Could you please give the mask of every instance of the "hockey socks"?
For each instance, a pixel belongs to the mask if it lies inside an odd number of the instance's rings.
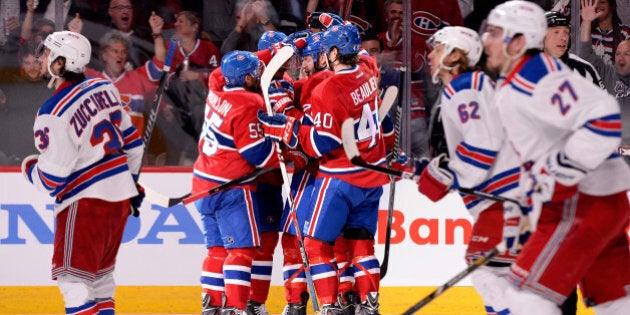
[[[100,315],[114,315],[115,313],[115,301],[111,298],[105,298],[103,299],[97,299],[96,304],[97,314]]]
[[[273,261],[273,254],[279,238],[279,233],[276,231],[269,231],[261,234],[261,246],[256,251],[256,255],[252,264],[251,275],[251,288],[249,298],[249,300],[261,303],[265,303],[268,296],[271,280]]]
[[[200,279],[202,288],[202,292],[209,295],[211,300],[210,305],[215,306],[221,306],[222,295],[225,289],[223,274],[223,265],[227,255],[225,248],[221,246],[216,246],[208,249],[207,255],[204,260]]]
[[[333,246],[327,244],[321,241],[307,237],[304,241],[310,264],[312,277],[319,300],[319,302],[323,305],[335,303],[337,301],[338,285],[338,272],[336,264],[334,260],[334,255]]]
[[[380,284],[380,269],[378,260],[374,254],[374,240],[349,240],[350,242],[353,255],[353,263],[355,283],[357,290],[363,300],[369,292],[378,292]]]
[[[223,267],[223,272],[225,288],[225,293],[227,297],[226,306],[231,307],[235,307],[241,310],[246,310],[247,302],[249,296],[251,283],[251,270],[253,259],[255,255],[256,249],[252,247],[244,248],[227,249],[228,256],[225,260]]]
[[[293,304],[302,302],[301,297],[302,292],[306,292],[307,290],[305,274],[301,257],[298,247],[296,236],[286,233],[282,233],[281,243],[283,251],[284,260],[283,265],[283,276],[285,291],[285,296],[287,303]]]

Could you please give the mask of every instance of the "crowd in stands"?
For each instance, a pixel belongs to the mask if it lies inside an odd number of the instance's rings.
[[[276,30],[289,34],[316,26],[309,16],[311,12],[334,12],[356,25],[362,32],[363,46],[378,62],[381,69],[381,88],[401,83],[400,68],[403,62],[403,0],[397,0],[235,0],[213,1],[168,0],[152,1],[108,0],[1,0],[0,5],[0,146],[0,165],[17,165],[26,156],[36,152],[32,138],[32,126],[38,107],[51,95],[46,86],[49,80],[39,75],[39,64],[33,53],[39,42],[55,30],[64,29],[82,33],[92,42],[92,58],[87,75],[107,78],[116,84],[138,127],[142,130],[154,99],[160,73],[169,45],[177,45],[167,91],[160,106],[156,130],[149,146],[147,165],[191,165],[197,154],[197,142],[202,126],[209,73],[220,65],[221,57],[232,50],[256,51],[259,38],[265,31]],[[431,109],[439,101],[440,87],[432,81],[428,73],[426,40],[441,27],[448,25],[462,25],[479,31],[488,12],[502,0],[461,0],[425,1],[415,0],[411,2],[412,13],[411,38],[412,52],[408,67],[411,71],[411,81],[405,84],[412,94],[408,103],[411,155],[426,156],[434,154],[435,144],[429,136]],[[595,0],[597,16],[585,16],[569,10],[573,7],[570,0],[535,1],[544,9],[557,11],[571,18],[580,18],[580,29],[571,29],[571,38],[582,42],[590,41],[592,45],[584,45],[572,52],[589,61],[601,75],[603,87],[620,101],[623,116],[628,118],[623,139],[630,145],[630,83],[630,19],[630,0]],[[297,62],[295,70],[290,72],[297,80],[300,72]]]

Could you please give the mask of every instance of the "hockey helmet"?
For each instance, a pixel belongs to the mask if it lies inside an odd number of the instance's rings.
[[[547,27],[547,23],[544,10],[539,6],[533,2],[520,0],[511,0],[498,5],[489,13],[487,20],[487,24],[502,28],[503,30],[503,43],[509,43],[515,35],[522,34],[526,39],[525,49],[542,49],[543,45],[543,40],[546,34]]]
[[[316,59],[320,49],[320,45],[322,37],[324,33],[317,33],[310,36],[306,39],[306,45],[302,50],[301,55],[302,57],[311,56],[315,59]]]
[[[48,35],[38,49],[37,56],[41,55],[44,47],[48,48],[50,51],[48,58],[48,72],[54,77],[59,77],[50,71],[52,63],[59,57],[64,57],[66,61],[65,64],[65,70],[76,73],[83,73],[85,70],[85,66],[90,62],[91,54],[91,45],[87,38],[82,35],[81,34],[69,31],[60,31]]]
[[[547,26],[550,27],[563,26],[570,27],[570,25],[569,18],[561,13],[556,11],[549,11],[545,13],[545,15],[547,22]]]
[[[267,49],[272,46],[272,45],[283,41],[283,40],[288,37],[283,33],[278,31],[267,31],[263,33],[259,39],[258,44],[257,43],[258,50],[262,50]]]
[[[481,56],[483,48],[479,35],[471,29],[459,26],[447,26],[438,31],[427,40],[427,44],[432,47],[438,44],[443,44],[445,49],[441,59],[448,55],[456,48],[458,48],[464,51],[467,57],[469,66],[473,66],[477,64]]]
[[[256,55],[252,52],[235,50],[228,53],[222,58],[221,67],[221,71],[226,81],[226,86],[244,86],[246,75],[250,75],[256,79],[260,78],[263,66]]]
[[[320,43],[320,49],[326,53],[330,52],[333,47],[337,47],[340,55],[353,55],[358,53],[361,48],[361,39],[357,27],[351,24],[345,24],[341,25],[336,25],[332,27],[325,32],[324,33]]]

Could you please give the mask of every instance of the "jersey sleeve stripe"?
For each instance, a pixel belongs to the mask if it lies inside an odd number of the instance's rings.
[[[607,137],[621,137],[622,133],[621,117],[620,114],[615,114],[588,121],[584,126],[587,129],[599,135]]]
[[[456,155],[463,161],[476,167],[486,170],[490,169],[497,155],[496,151],[487,150],[475,147],[463,142],[457,146],[456,151]]]
[[[106,157],[100,161],[83,169],[73,173],[68,179],[68,184],[61,191],[56,194],[57,198],[60,202],[75,195],[91,185],[101,180],[123,172],[128,171],[127,156],[125,155],[112,155]]]

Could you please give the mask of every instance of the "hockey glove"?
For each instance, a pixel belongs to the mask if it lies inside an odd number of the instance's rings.
[[[30,155],[25,158],[22,162],[21,167],[21,171],[22,173],[29,182],[33,183],[32,176],[32,174],[33,168],[38,161],[38,159],[39,155],[35,154],[34,155]]]
[[[139,216],[140,212],[139,210],[145,196],[144,188],[140,185],[136,183],[136,187],[138,191],[138,195],[135,196],[130,199],[130,215],[137,217]]]
[[[418,181],[418,190],[432,201],[436,202],[443,198],[449,191],[454,182],[454,176],[447,167],[448,162],[448,158],[445,154],[441,154],[429,162],[422,172]]]
[[[285,114],[285,111],[289,109],[294,107],[293,100],[294,96],[294,92],[293,87],[291,83],[285,80],[274,80],[269,87],[269,94],[270,102],[275,113],[281,113]]]
[[[578,185],[581,180],[586,175],[587,170],[570,159],[560,150],[555,150],[534,165],[532,171],[534,182],[534,192],[540,194],[543,201],[561,201],[569,198],[576,194],[578,189]]]
[[[288,116],[281,114],[275,114],[271,116],[268,115],[261,110],[258,113],[258,118],[262,125],[263,131],[266,137],[270,138],[276,141],[282,142],[291,148],[295,148],[298,143],[297,132],[298,132],[299,124],[294,117]]]
[[[292,161],[294,168],[294,173],[295,173],[305,168],[309,162],[309,157],[300,150],[296,148],[297,149],[293,149],[286,147],[282,151],[282,155],[285,161]]]
[[[339,16],[335,14],[331,13],[321,13],[318,18],[320,23],[324,26],[324,30],[328,30],[332,26],[344,24],[344,20]]]
[[[298,31],[291,34],[286,37],[280,44],[283,46],[289,45],[292,46],[296,54],[300,55],[302,50],[306,45],[306,39],[311,35],[311,31],[307,30]]]
[[[524,214],[518,206],[511,202],[505,202],[503,205],[504,212],[503,241],[504,239],[506,250],[512,255],[517,255],[531,234],[531,225],[528,216]]]

